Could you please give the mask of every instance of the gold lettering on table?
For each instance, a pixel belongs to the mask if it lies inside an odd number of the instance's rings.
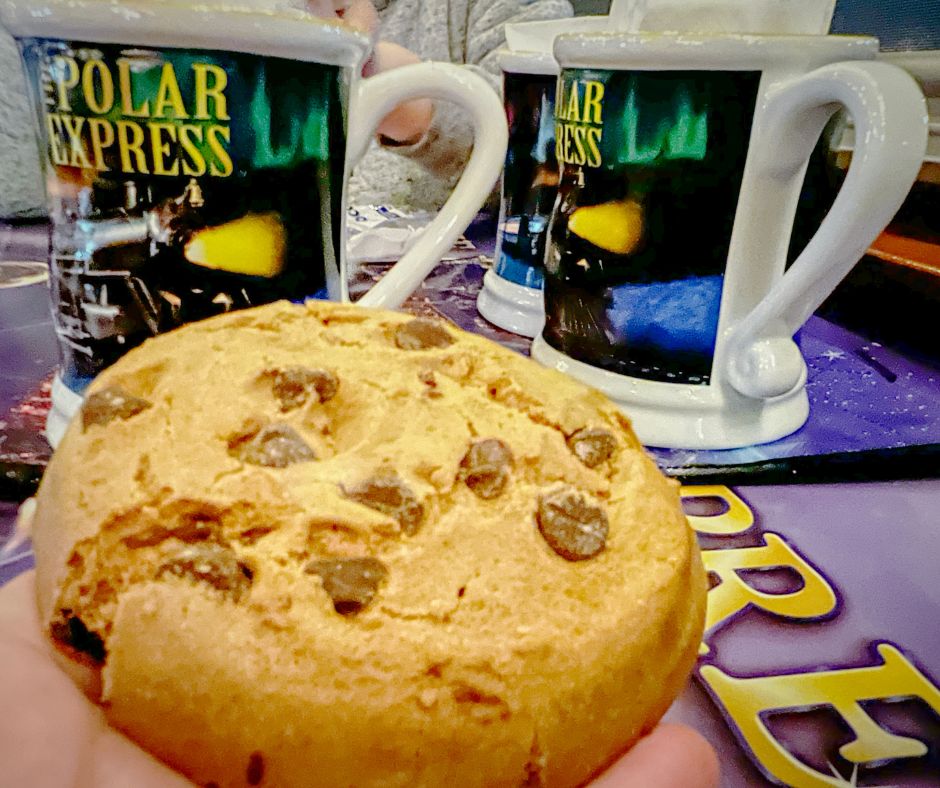
[[[940,716],[940,690],[895,647],[887,643],[879,643],[876,651],[883,661],[880,665],[752,678],[736,678],[711,665],[703,666],[698,673],[720,702],[756,759],[766,772],[784,784],[809,788],[848,785],[845,781],[817,771],[793,756],[769,730],[762,719],[770,712],[809,710],[824,705],[832,706],[843,718],[856,737],[839,749],[840,756],[856,765],[902,758],[919,758],[928,752],[927,746],[919,739],[893,734],[878,725],[859,704],[864,701],[919,697]]]
[[[765,544],[751,547],[703,551],[703,560],[706,571],[716,576],[720,582],[709,590],[706,617],[705,630],[706,636],[750,605],[779,616],[801,619],[819,618],[833,611],[838,603],[835,592],[817,570],[776,534],[769,532],[764,534]],[[787,567],[799,575],[803,583],[802,588],[792,592],[775,594],[760,591],[747,584],[738,574],[738,570],[767,570]],[[700,647],[700,654],[709,653],[709,646],[704,642]]]
[[[729,508],[722,514],[712,516],[694,515],[686,515],[690,525],[697,533],[720,536],[739,534],[748,530],[754,523],[754,515],[748,505],[729,488],[722,485],[697,485],[695,486],[683,486],[680,490],[680,494],[683,499],[708,498],[720,498]]]

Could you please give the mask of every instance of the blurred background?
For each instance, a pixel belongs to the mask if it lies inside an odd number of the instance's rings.
[[[861,33],[875,35],[881,39],[882,47],[885,51],[940,49],[940,0],[838,0],[831,29],[833,33]],[[572,0],[577,15],[606,14],[609,7],[609,0]]]

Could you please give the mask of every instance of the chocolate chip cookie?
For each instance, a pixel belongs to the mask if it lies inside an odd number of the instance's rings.
[[[677,489],[648,460],[619,410],[599,393],[450,324],[394,313],[312,301],[305,306],[275,304],[196,323],[143,344],[101,375],[57,451],[41,484],[34,526],[39,601],[46,632],[62,652],[101,674],[99,701],[113,724],[198,784],[222,786],[573,786],[582,784],[653,726],[683,686],[694,660],[703,625],[705,581],[696,543],[680,510]]]

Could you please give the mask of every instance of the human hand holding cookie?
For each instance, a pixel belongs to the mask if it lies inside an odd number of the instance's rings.
[[[98,788],[183,788],[192,784],[151,756],[109,725],[102,710],[90,701],[54,661],[50,647],[41,634],[35,599],[33,572],[22,575],[0,590],[0,697],[4,698],[4,712],[0,717],[0,760],[5,780],[11,785],[29,785],[35,788],[64,788],[68,786],[94,786]],[[592,784],[596,788],[714,788],[719,784],[716,756],[704,739],[687,727],[661,724]],[[74,674],[86,685],[94,680],[92,672]]]
[[[83,738],[128,752],[104,731],[104,718],[59,680],[37,689],[51,668],[40,628],[66,668],[113,726],[198,784],[316,786],[582,786],[631,748],[604,776],[610,785],[710,785],[715,760],[694,733],[668,726],[645,738],[683,687],[695,660],[704,620],[706,581],[695,537],[680,509],[677,485],[662,476],[641,448],[622,414],[602,395],[497,345],[439,321],[321,301],[303,306],[277,303],[192,324],[136,348],[97,378],[44,475],[33,520],[38,609],[4,595],[15,672],[3,674],[19,704],[60,703],[66,691]],[[33,719],[37,734],[56,714]]]

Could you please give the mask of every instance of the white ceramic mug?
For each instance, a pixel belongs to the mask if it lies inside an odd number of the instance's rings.
[[[839,36],[608,34],[558,37],[553,51],[562,69],[555,111],[563,174],[546,259],[546,326],[533,345],[533,356],[604,391],[630,415],[640,439],[647,445],[694,448],[728,448],[773,441],[796,430],[807,420],[806,365],[792,337],[853,266],[903,202],[922,162],[927,130],[924,96],[902,69],[873,61],[878,45],[876,39]],[[785,272],[791,228],[808,159],[829,117],[844,106],[858,129],[856,152],[841,191],[813,239]]]
[[[544,258],[549,222],[557,191],[558,163],[555,157],[554,121],[554,102],[558,65],[550,53],[501,50],[498,57],[503,76],[503,100],[509,126],[509,139],[506,160],[501,180],[501,200],[493,267],[486,273],[477,301],[477,308],[481,315],[496,326],[523,336],[534,337],[540,332],[544,321],[542,289]]]
[[[348,298],[345,253],[346,180],[353,165],[363,156],[384,114],[406,99],[424,97],[455,102],[467,111],[474,130],[473,153],[453,194],[417,242],[360,303],[370,306],[399,307],[456,240],[486,200],[503,164],[507,134],[500,98],[482,78],[456,65],[429,63],[405,67],[364,80],[359,77],[373,45],[370,38],[334,20],[319,20],[301,12],[132,0],[42,0],[6,0],[0,4],[0,21],[17,38],[32,94],[53,229],[50,272],[53,308],[63,359],[54,387],[48,434],[54,445],[81,401],[81,390],[100,370],[147,337],[216,313],[282,298],[298,300],[324,290],[333,299]]]

